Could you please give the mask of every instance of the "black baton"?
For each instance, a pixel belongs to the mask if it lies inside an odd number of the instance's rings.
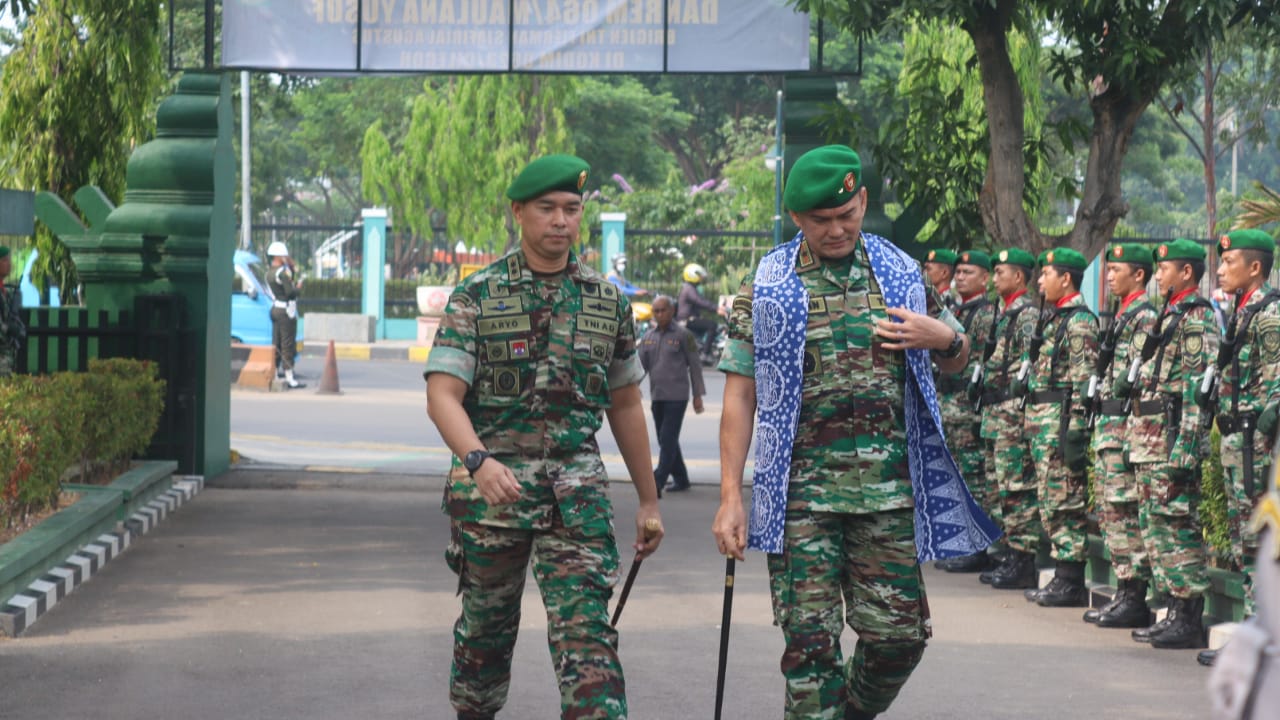
[[[620,594],[618,603],[614,611],[611,621],[611,626],[616,626],[639,570],[642,560],[638,553],[625,580]],[[650,532],[655,532],[661,529],[661,524],[655,519],[651,518],[645,521],[645,539],[647,540]]]
[[[718,666],[714,716],[715,720],[721,720],[723,699],[727,665],[727,658],[735,572],[735,561],[734,557],[728,557],[726,563],[725,583]]]

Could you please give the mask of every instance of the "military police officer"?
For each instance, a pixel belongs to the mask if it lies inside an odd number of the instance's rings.
[[[1227,349],[1220,355],[1218,401],[1217,425],[1221,434],[1221,451],[1233,555],[1246,574],[1246,615],[1253,615],[1255,608],[1250,579],[1254,572],[1257,553],[1257,536],[1248,529],[1246,520],[1264,489],[1272,454],[1277,418],[1280,413],[1280,302],[1280,294],[1267,283],[1274,262],[1275,240],[1261,230],[1235,230],[1220,238],[1217,248],[1221,261],[1217,274],[1221,290],[1237,299],[1225,339]],[[1201,659],[1212,663],[1212,652],[1205,651]]]
[[[268,277],[269,287],[274,298],[273,306],[270,312],[276,365],[283,373],[286,386],[293,389],[304,387],[294,376],[293,370],[296,351],[298,288],[301,282],[296,280],[294,267],[285,244],[279,241],[274,241],[269,245],[267,253],[271,261],[271,270]]]
[[[1038,516],[1034,468],[1025,435],[1021,398],[1011,392],[1021,359],[1026,354],[1039,314],[1026,292],[1036,262],[1034,256],[1018,247],[999,251],[994,260],[993,284],[1000,297],[1001,310],[993,334],[989,336],[983,354],[983,373],[973,388],[982,408],[981,434],[987,446],[987,476],[995,478],[1001,506],[996,516],[1003,529],[1006,547],[999,566],[981,576],[982,581],[1000,589],[1036,588],[1035,550],[1041,531]]]
[[[987,473],[986,448],[980,432],[981,414],[969,397],[968,384],[975,370],[984,360],[982,353],[975,350],[970,355],[968,364],[961,373],[938,375],[937,386],[947,442],[969,488],[984,511],[995,520],[999,512],[999,493],[994,472]],[[952,311],[964,328],[972,348],[985,348],[995,329],[997,308],[987,297],[987,285],[992,265],[990,256],[983,251],[972,250],[958,253],[954,273],[954,286],[957,302]],[[937,566],[949,572],[975,572],[988,568],[988,553],[981,553],[938,561]]]
[[[1168,301],[1139,353],[1140,368],[1131,393],[1136,397],[1128,423],[1131,461],[1143,493],[1139,526],[1157,590],[1170,598],[1169,612],[1161,622],[1133,632],[1133,638],[1159,648],[1190,648],[1203,646],[1203,594],[1209,587],[1199,515],[1201,462],[1208,453],[1207,425],[1195,396],[1218,350],[1217,327],[1212,305],[1196,293],[1204,270],[1205,250],[1196,242],[1180,239],[1159,245],[1153,256],[1158,264],[1156,279]],[[1131,588],[1131,606],[1137,607],[1144,588]]]
[[[1145,600],[1151,573],[1139,524],[1143,496],[1131,463],[1133,454],[1146,452],[1136,443],[1132,443],[1126,420],[1133,400],[1115,391],[1125,380],[1155,322],[1156,310],[1147,298],[1146,288],[1152,276],[1152,252],[1141,245],[1120,243],[1111,246],[1106,253],[1106,276],[1112,299],[1112,315],[1102,335],[1096,370],[1090,381],[1091,406],[1088,411],[1095,425],[1092,438],[1094,453],[1094,492],[1103,539],[1111,558],[1111,566],[1118,580],[1116,594],[1104,607],[1087,610],[1083,619],[1103,627],[1144,627],[1149,624],[1150,610]]]
[[[1037,476],[1037,495],[1041,522],[1050,539],[1056,564],[1054,577],[1043,589],[1028,591],[1027,597],[1046,607],[1081,607],[1089,602],[1084,580],[1087,533],[1086,502],[1086,471],[1089,436],[1085,419],[1088,380],[1095,368],[1098,350],[1098,325],[1079,291],[1087,260],[1078,252],[1069,248],[1055,248],[1042,253],[1039,289],[1046,303],[1053,304],[1042,320],[1041,331],[1027,350],[1029,373],[1026,384],[1025,431],[1029,440]]]
[[[616,287],[577,259],[571,248],[578,242],[588,164],[575,156],[551,155],[532,161],[508,187],[512,213],[522,232],[519,248],[466,279],[451,296],[425,370],[429,415],[457,460],[446,487],[444,509],[451,517],[451,541],[445,557],[458,576],[463,609],[456,625],[449,697],[460,719],[492,718],[505,704],[525,578],[530,559],[548,616],[548,641],[561,694],[562,718],[627,718],[624,677],[617,653],[618,633],[610,626],[607,606],[618,578],[619,562],[606,476],[595,436],[606,413],[640,501],[636,517],[638,558],[657,549],[662,533],[639,383],[642,377],[630,304]]]
[[[17,361],[17,353],[26,335],[26,329],[19,315],[21,304],[20,294],[16,291],[10,291],[4,284],[4,280],[12,271],[11,251],[9,247],[0,245],[0,378],[7,377],[14,371]]]

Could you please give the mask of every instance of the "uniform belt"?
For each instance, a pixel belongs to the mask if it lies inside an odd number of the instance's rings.
[[[1245,412],[1234,415],[1225,413],[1217,415],[1216,420],[1220,434],[1223,436],[1234,434],[1243,430],[1243,421],[1247,418],[1250,422],[1250,426],[1256,426],[1256,421],[1257,413],[1251,412]]]
[[[1028,404],[1040,404],[1060,402],[1065,402],[1069,396],[1069,391],[1065,390],[1042,390],[1028,394]]]
[[[1100,403],[1099,410],[1099,414],[1105,416],[1122,416],[1126,414],[1125,409],[1125,401],[1121,399],[1112,399],[1110,400],[1104,400]]]
[[[283,309],[287,309],[289,303],[285,301],[273,301],[273,307]]]
[[[1007,389],[998,389],[996,390],[987,390],[982,393],[982,403],[984,407],[989,407],[1006,401],[1010,399]]]
[[[963,375],[951,374],[939,376],[935,384],[937,391],[941,393],[953,394],[967,390],[967,380]]]
[[[1144,417],[1164,414],[1166,411],[1166,404],[1164,400],[1146,401],[1139,400],[1135,403],[1133,414],[1137,417]]]

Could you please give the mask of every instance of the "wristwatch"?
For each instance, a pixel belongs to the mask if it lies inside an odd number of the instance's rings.
[[[946,359],[954,358],[958,356],[963,346],[963,336],[960,332],[955,332],[953,338],[945,350],[934,351],[939,358]]]
[[[474,476],[474,474],[491,455],[487,450],[481,449],[477,449],[467,453],[463,459],[463,464],[470,475]]]

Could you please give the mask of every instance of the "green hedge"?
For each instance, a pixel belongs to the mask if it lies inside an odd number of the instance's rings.
[[[79,467],[83,476],[92,463],[118,467],[146,449],[156,429],[163,406],[163,385],[153,364],[138,360],[91,360],[88,372],[37,376],[15,375],[0,381],[0,525],[8,527],[29,514],[56,506],[62,477],[67,468]]]
[[[299,291],[299,311],[303,314],[310,312],[337,313],[360,313],[363,282],[359,279],[312,279],[308,278]],[[416,318],[419,314],[416,302],[417,282],[403,279],[386,280],[384,316],[388,318]]]

